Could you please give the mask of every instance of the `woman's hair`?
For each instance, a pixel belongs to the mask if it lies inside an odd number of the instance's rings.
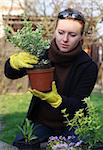
[[[58,20],[63,19],[70,19],[78,21],[82,26],[81,35],[83,34],[85,25],[85,20],[84,15],[79,11],[71,8],[67,8],[69,9],[65,9],[64,11],[59,12],[56,23],[56,27],[58,23]]]

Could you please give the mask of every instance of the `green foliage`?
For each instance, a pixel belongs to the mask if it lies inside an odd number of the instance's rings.
[[[11,28],[10,27],[6,27],[5,29],[6,39],[15,46],[18,47],[23,50],[38,57],[41,62],[38,63],[41,64],[48,64],[50,63],[49,60],[45,60],[41,58],[44,56],[45,52],[49,46],[50,44],[49,40],[46,40],[44,36],[44,32],[45,32],[42,26],[40,25],[37,26],[36,30],[34,30],[32,26],[32,22],[30,21],[26,21],[28,20],[24,19],[23,24],[23,28],[19,30],[19,28],[16,33],[12,34]]]
[[[30,120],[29,121],[26,117],[24,124],[23,123],[23,127],[19,126],[18,127],[22,133],[23,136],[26,143],[29,143],[33,140],[38,138],[33,134],[34,129],[33,125]]]
[[[43,30],[42,26],[39,25],[36,29],[35,32],[32,27],[32,22],[30,21],[24,20],[24,25],[22,29],[17,31],[14,35],[12,35],[9,27],[8,26],[5,30],[5,32],[7,36],[7,38],[11,43],[27,52],[28,52],[35,55],[39,58],[42,54],[43,56],[44,50],[45,49],[49,46],[49,41],[44,39],[43,34],[44,34],[44,30]]]
[[[102,124],[99,117],[96,112],[96,110],[93,104],[90,100],[89,98],[85,98],[84,101],[87,105],[86,111],[86,115],[84,114],[85,110],[83,109],[79,109],[75,114],[73,118],[74,119],[69,120],[68,118],[68,114],[66,114],[66,109],[65,109],[62,111],[63,115],[66,120],[66,122],[65,122],[67,126],[70,126],[70,128],[74,128],[75,130],[75,134],[78,135],[79,139],[83,140],[88,146],[88,147],[92,147],[95,146],[96,142],[101,141],[101,136],[100,132],[101,130]]]

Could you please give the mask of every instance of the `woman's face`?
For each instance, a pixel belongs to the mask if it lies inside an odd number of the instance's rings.
[[[59,20],[58,21],[57,26],[55,31],[54,36],[56,39],[56,43],[57,45],[60,50],[60,51],[65,52],[72,51],[72,49],[74,49],[77,45],[79,42],[80,41],[82,40],[81,29],[82,31],[82,26],[78,21],[70,19],[61,19]]]

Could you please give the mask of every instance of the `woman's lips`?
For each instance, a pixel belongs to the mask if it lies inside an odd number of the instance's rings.
[[[61,47],[66,48],[70,47],[68,46],[70,45],[62,44],[61,43]]]

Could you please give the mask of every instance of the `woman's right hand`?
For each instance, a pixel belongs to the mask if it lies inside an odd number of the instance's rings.
[[[21,68],[33,68],[33,65],[38,63],[38,58],[34,55],[30,54],[27,52],[19,52],[21,53],[17,53],[10,56],[10,63],[11,67],[17,70],[19,70]]]

